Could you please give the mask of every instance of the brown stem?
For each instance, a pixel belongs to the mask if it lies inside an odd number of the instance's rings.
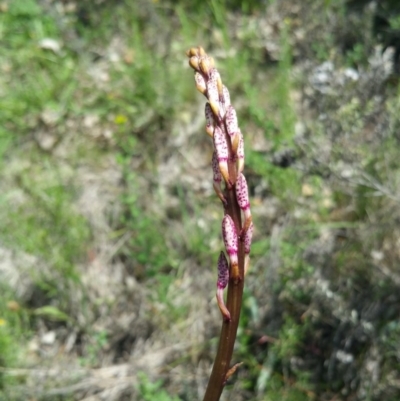
[[[242,302],[244,283],[244,249],[243,242],[239,240],[238,255],[240,280],[236,280],[231,276],[228,286],[227,302],[226,305],[230,313],[231,317],[230,321],[223,320],[220,336],[217,354],[214,363],[212,371],[204,397],[202,401],[217,401],[219,400],[226,382],[226,377],[229,370],[239,322]],[[226,197],[228,204],[225,211],[231,216],[240,233],[242,227],[241,216],[241,212],[236,199],[235,186],[226,190]]]

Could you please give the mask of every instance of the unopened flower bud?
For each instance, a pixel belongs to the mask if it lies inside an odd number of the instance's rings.
[[[204,95],[206,95],[207,90],[206,89],[206,83],[204,78],[202,74],[196,71],[194,76],[195,78],[196,87],[198,91]]]
[[[221,185],[222,178],[217,157],[215,150],[213,153],[212,160],[213,180],[213,187],[217,195],[226,206],[227,201],[225,197],[222,192]]]
[[[201,57],[199,62],[199,66],[202,72],[207,76],[209,76],[211,67],[210,64],[209,58],[206,56],[202,57]]]
[[[217,287],[221,289],[225,289],[228,283],[229,279],[229,267],[227,259],[224,253],[221,250],[220,255],[218,261],[218,272]]]
[[[236,182],[236,195],[239,207],[240,207],[244,214],[245,220],[240,236],[242,237],[248,229],[252,221],[249,198],[248,193],[248,188],[246,180],[244,174],[240,173]]]
[[[217,292],[216,296],[218,305],[221,312],[225,320],[230,321],[231,319],[230,313],[225,304],[223,296],[223,292],[227,285],[229,281],[229,269],[228,262],[224,253],[225,252],[221,252],[218,261],[218,271],[217,288]]]
[[[186,50],[186,54],[188,57],[197,56],[198,54],[198,47],[194,47],[190,48],[187,52]]]
[[[237,164],[238,169],[238,173],[240,173],[243,171],[244,167],[244,156],[245,158],[244,151],[244,143],[243,136],[239,128],[239,134],[238,132],[239,137],[239,141],[236,156],[237,154],[238,166]]]
[[[236,112],[232,105],[229,105],[226,112],[225,119],[226,128],[229,135],[232,136],[239,130],[237,116]]]
[[[214,116],[209,103],[206,103],[205,108],[206,129],[207,134],[213,137],[214,131]]]
[[[220,80],[220,76],[218,72],[215,68],[214,68],[210,70],[209,78],[206,85],[207,85],[207,94],[209,102],[216,119],[219,119],[220,115],[219,93],[218,88],[218,83]]]
[[[241,173],[240,173],[237,180],[236,185],[236,193],[237,199],[239,206],[244,213],[246,214],[247,211],[250,210],[250,205],[248,193],[248,188],[245,176]]]
[[[232,277],[236,279],[240,278],[239,277],[238,264],[238,237],[234,221],[227,213],[223,218],[222,225],[222,231],[225,248],[230,260],[232,272]]]
[[[193,47],[189,49],[186,53],[188,57],[196,56],[197,57],[202,57],[206,55],[205,50],[200,46],[196,47]]]
[[[230,96],[229,91],[226,86],[223,85],[223,101],[226,109],[231,103],[230,100]]]
[[[229,187],[232,185],[229,178],[228,164],[229,152],[226,135],[219,126],[215,126],[213,139],[215,151],[219,166],[220,171],[226,183]]]
[[[232,150],[233,154],[236,154],[239,143],[240,138],[239,134],[239,130],[236,112],[232,105],[229,105],[226,112],[225,117],[225,122],[226,128],[231,140]]]
[[[197,56],[191,56],[189,60],[189,64],[194,70],[198,71],[199,69],[199,60]]]

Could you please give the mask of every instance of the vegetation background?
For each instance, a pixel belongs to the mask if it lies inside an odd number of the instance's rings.
[[[242,318],[233,362],[245,362],[226,388],[222,400],[292,401],[315,400],[400,400],[400,184],[399,132],[400,126],[400,7],[397,1],[325,0],[204,1],[96,0],[6,0],[0,2],[0,400],[115,400],[190,401],[202,398],[215,352],[221,319],[215,300],[216,263],[221,246],[219,201],[213,193],[210,167],[211,145],[204,131],[203,98],[197,93],[184,51],[201,44],[214,58],[236,108],[245,137],[246,167],[256,228],[250,272],[247,277]]]

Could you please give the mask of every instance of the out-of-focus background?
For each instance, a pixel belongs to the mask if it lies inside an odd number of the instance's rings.
[[[398,1],[324,0],[205,1],[121,0],[0,0],[0,400],[50,401],[94,400],[194,401],[202,398],[215,353],[222,318],[215,303],[216,263],[222,244],[220,232],[222,209],[212,189],[211,142],[204,130],[204,98],[196,91],[185,53],[190,46],[202,45],[214,59],[237,111],[246,149],[246,173],[250,190],[255,227],[251,269],[247,277],[243,310],[233,362],[244,362],[237,375],[227,384],[222,400],[293,401],[400,400],[400,91],[400,6]]]

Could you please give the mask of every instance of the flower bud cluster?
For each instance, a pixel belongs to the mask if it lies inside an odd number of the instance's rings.
[[[223,291],[230,279],[241,280],[238,264],[239,241],[243,242],[245,264],[244,271],[246,272],[248,268],[253,229],[247,183],[243,174],[244,162],[244,145],[243,136],[239,127],[236,111],[231,103],[228,89],[223,84],[219,73],[212,57],[208,56],[202,47],[193,47],[186,53],[189,58],[189,65],[193,68],[196,87],[208,100],[205,106],[206,133],[213,138],[214,151],[212,159],[213,183],[214,190],[226,209],[228,204],[227,197],[227,191],[234,191],[237,203],[242,213],[244,220],[242,227],[237,227],[231,216],[226,213],[222,222],[222,235],[230,264],[222,251],[218,263],[217,299],[221,312],[226,320],[230,320],[230,315],[223,301]],[[222,186],[222,180],[224,184],[224,190]]]

